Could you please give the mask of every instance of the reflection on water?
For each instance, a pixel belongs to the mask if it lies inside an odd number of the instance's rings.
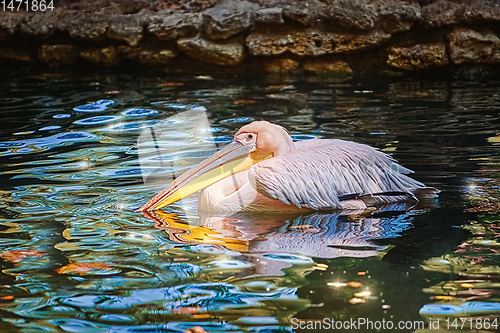
[[[453,81],[400,79],[384,82],[344,82],[329,78],[215,77],[211,80],[161,74],[74,73],[26,74],[22,69],[10,71],[3,69],[0,73],[0,162],[1,166],[0,211],[0,308],[6,331],[45,332],[181,332],[197,324],[211,331],[292,332],[291,319],[356,318],[417,321],[442,316],[444,309],[454,309],[454,315],[497,317],[499,301],[498,214],[499,183],[498,160],[500,98],[498,82],[474,83]],[[394,156],[403,165],[416,171],[415,178],[442,191],[438,208],[410,207],[383,207],[370,214],[347,216],[336,213],[317,213],[306,215],[274,215],[198,216],[196,195],[161,212],[143,215],[134,211],[167,184],[169,175],[185,171],[227,143],[241,125],[261,118],[287,126],[295,140],[315,138],[339,138],[370,144]],[[182,131],[169,131],[166,141],[170,153],[160,159],[140,155],[138,137],[166,120],[189,110],[208,115],[205,146],[192,145]],[[144,179],[144,160],[151,162],[150,171],[157,176],[159,161],[173,162],[161,168],[166,176]]]
[[[155,222],[155,226],[166,230],[172,239],[185,244],[211,244],[222,247],[254,254],[265,253],[298,253],[312,257],[323,258],[350,257],[366,257],[375,256],[388,247],[376,245],[373,240],[398,237],[400,233],[411,226],[413,211],[389,218],[373,217],[364,217],[355,222],[348,217],[338,213],[315,213],[303,216],[296,216],[291,217],[285,214],[263,215],[237,215],[229,217],[207,216],[202,216],[199,222],[201,226],[185,224],[175,215],[160,211],[143,213],[149,218]]]

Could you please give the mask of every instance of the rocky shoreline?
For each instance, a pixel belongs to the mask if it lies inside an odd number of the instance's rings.
[[[28,12],[7,10],[0,12],[0,62],[42,63],[52,66],[79,66],[87,64],[101,67],[128,66],[142,66],[174,71],[296,72],[349,75],[359,73],[379,74],[401,72],[457,71],[473,67],[479,70],[496,71],[500,68],[500,0],[434,0],[420,1],[380,0],[312,0],[308,1],[276,0],[163,1],[159,0],[61,0],[54,2],[54,10]]]

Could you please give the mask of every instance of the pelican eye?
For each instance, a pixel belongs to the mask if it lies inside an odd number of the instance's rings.
[[[252,139],[253,137],[252,133],[251,135],[250,133],[247,137],[247,139]]]

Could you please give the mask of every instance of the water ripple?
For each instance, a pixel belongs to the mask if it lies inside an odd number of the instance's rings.
[[[494,280],[498,274],[498,218],[463,211],[463,196],[475,200],[493,199],[498,191],[498,137],[500,95],[495,80],[484,84],[394,78],[386,82],[346,82],[326,77],[298,79],[288,77],[246,78],[219,77],[212,80],[197,80],[176,74],[113,73],[106,70],[91,74],[49,73],[35,76],[0,69],[0,107],[5,126],[0,132],[1,183],[0,196],[0,256],[3,265],[0,304],[6,330],[33,332],[182,332],[198,324],[211,332],[292,332],[290,318],[389,318],[420,320],[418,309],[430,293],[459,305],[463,296],[494,303]],[[439,209],[393,205],[378,211],[348,217],[332,212],[284,216],[279,214],[259,215],[206,216],[197,212],[198,199],[195,194],[151,215],[133,212],[170,182],[173,174],[183,173],[231,141],[238,128],[254,120],[270,120],[291,130],[294,141],[322,138],[339,138],[374,145],[417,172],[412,176],[443,191]],[[145,133],[157,138],[141,146],[137,138]],[[206,115],[203,127],[192,121],[194,115]],[[143,132],[156,126],[166,130]],[[465,273],[468,280],[458,280]]]
[[[116,116],[95,116],[97,117],[92,117],[79,120],[75,121],[74,124],[81,125],[97,125],[104,124],[116,121],[121,119],[120,117]]]
[[[136,117],[150,116],[152,115],[159,114],[158,110],[148,109],[137,108],[133,108],[123,111],[122,114],[123,116]]]
[[[78,142],[92,142],[98,141],[99,137],[97,135],[86,132],[76,132],[59,133],[48,137],[42,138],[14,141],[0,142],[0,149],[5,148],[5,150],[0,152],[0,156],[24,154],[44,151],[53,149],[57,147],[65,146],[74,144]]]
[[[111,105],[115,104],[116,102],[112,100],[98,100],[98,101],[83,105],[78,106],[73,108],[74,111],[81,112],[100,112],[104,111]]]

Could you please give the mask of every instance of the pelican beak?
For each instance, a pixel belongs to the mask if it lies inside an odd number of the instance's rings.
[[[141,212],[161,209],[162,208],[188,196],[215,183],[220,180],[238,172],[249,169],[254,164],[273,156],[272,154],[263,155],[252,145],[244,145],[234,140],[233,142],[207,159],[203,161],[170,183],[167,187],[137,210]]]

